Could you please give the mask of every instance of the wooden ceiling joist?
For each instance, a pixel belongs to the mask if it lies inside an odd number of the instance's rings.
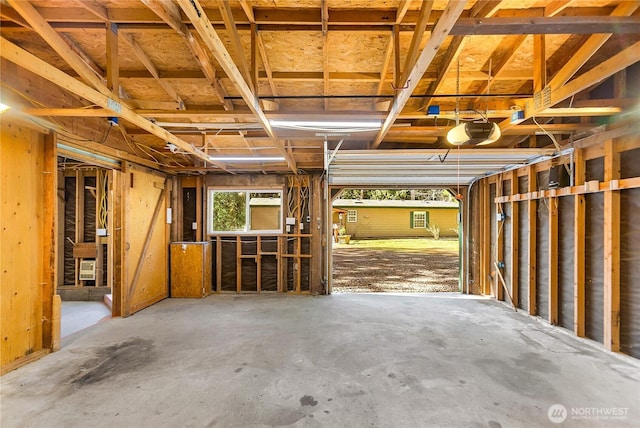
[[[434,58],[441,44],[448,35],[452,27],[464,9],[465,2],[450,2],[447,6],[442,15],[436,24],[428,41],[420,55],[412,71],[410,72],[406,81],[402,82],[402,88],[396,96],[390,112],[377,135],[371,147],[374,149],[378,147],[406,104],[419,82],[422,76]]]
[[[409,49],[402,72],[400,80],[402,82],[406,81],[410,72],[413,68],[418,57],[419,48],[429,20],[430,15],[434,2],[433,0],[426,0],[421,3],[420,14],[418,22],[413,33]]]
[[[84,80],[104,95],[113,96],[111,91],[95,73],[93,69],[86,64],[72,49],[58,33],[49,24],[28,1],[14,0],[8,0],[10,5],[28,22],[32,29],[38,33],[82,78]]]
[[[533,98],[525,100],[524,120],[528,119],[571,97],[578,93],[611,76],[625,68],[640,61],[640,42],[636,42],[605,61],[559,88],[551,89],[550,95],[549,106],[537,106]],[[503,131],[515,126],[508,117],[499,124]]]
[[[226,171],[224,164],[210,161],[206,155],[196,150],[188,143],[136,113],[128,107],[124,105],[66,74],[17,46],[4,38],[0,36],[0,56],[37,75],[105,109],[112,111],[113,115],[124,119],[169,143],[173,143],[182,150],[217,166]]]
[[[227,33],[231,40],[231,45],[234,52],[239,63],[238,66],[245,80],[249,85],[253,92],[255,93],[248,64],[243,50],[242,45],[230,5],[228,1],[222,1],[218,2],[221,15],[222,15]]]
[[[202,8],[197,0],[178,0],[178,3],[193,24],[198,33],[206,45],[216,58],[248,106],[256,116],[259,121],[280,152],[286,160],[288,165],[294,173],[298,173],[295,161],[293,157],[286,149],[273,130],[269,121],[262,110],[255,95],[244,79],[241,73],[236,65],[233,61],[217,33],[213,28],[210,22],[202,12]]]
[[[135,55],[144,66],[154,79],[165,91],[171,98],[177,102],[184,108],[184,103],[180,96],[170,84],[165,80],[160,78],[160,72],[141,46],[137,43],[131,34],[125,33],[121,35],[126,42],[133,50]]]
[[[179,8],[172,2],[157,0],[140,0],[150,9],[168,24],[173,29],[183,37],[187,45],[197,61],[209,82],[219,102],[229,110],[233,109],[232,103],[226,98],[228,95],[218,78],[209,56],[199,42],[194,36],[189,28],[182,22]]]

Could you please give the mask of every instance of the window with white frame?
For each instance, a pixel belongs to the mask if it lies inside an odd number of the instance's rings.
[[[415,211],[413,212],[412,213],[412,222],[413,228],[426,228],[427,226],[427,217],[426,212],[422,211]]]
[[[348,210],[347,213],[347,222],[350,223],[356,223],[357,221],[357,210]]]
[[[208,230],[209,234],[274,233],[282,233],[282,191],[246,189],[219,189],[209,188],[208,193]]]

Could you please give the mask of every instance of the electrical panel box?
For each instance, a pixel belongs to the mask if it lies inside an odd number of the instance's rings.
[[[96,260],[81,260],[80,262],[79,279],[82,280],[95,280]]]

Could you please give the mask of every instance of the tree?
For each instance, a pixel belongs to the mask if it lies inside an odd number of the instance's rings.
[[[213,198],[213,229],[217,231],[233,231],[244,230],[246,222],[246,194],[243,192],[215,192]]]
[[[453,201],[454,199],[446,189],[403,189],[399,190],[383,189],[364,190],[362,189],[345,189],[340,196],[343,199],[360,199],[383,200],[410,200],[447,201]]]

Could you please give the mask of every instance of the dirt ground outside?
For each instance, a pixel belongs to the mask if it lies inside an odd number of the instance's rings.
[[[450,242],[441,249],[436,245],[426,245],[430,248],[417,248],[413,245],[369,245],[371,241],[361,241],[365,246],[353,241],[349,245],[334,244],[333,257],[333,276],[332,289],[333,293],[382,292],[409,292],[413,293],[432,292],[451,292],[459,291],[458,278],[459,272],[458,268],[459,264],[457,248],[457,240],[452,247]]]

